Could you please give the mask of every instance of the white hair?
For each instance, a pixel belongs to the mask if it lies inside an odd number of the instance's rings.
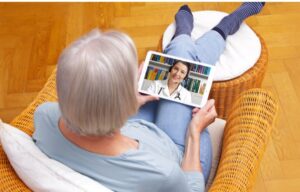
[[[63,51],[58,61],[57,78],[57,87],[58,99],[63,118],[70,129],[82,135],[107,135],[122,127],[130,115],[136,113],[138,108],[137,95],[137,65],[138,67],[136,47],[130,37],[123,33],[115,31],[101,33],[97,28],[90,32],[73,43]]]

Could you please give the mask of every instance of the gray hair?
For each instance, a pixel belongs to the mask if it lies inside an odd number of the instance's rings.
[[[70,129],[82,135],[107,135],[122,127],[130,115],[136,113],[138,108],[137,95],[137,67],[138,65],[136,47],[130,37],[123,33],[115,31],[101,33],[98,29],[94,29],[73,43],[63,51],[58,61],[57,76],[57,91],[59,104],[63,118]]]

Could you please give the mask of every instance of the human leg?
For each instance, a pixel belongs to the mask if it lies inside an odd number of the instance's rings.
[[[157,114],[156,119],[154,123],[169,136],[181,151],[184,152],[185,146],[185,138],[188,127],[192,117],[192,107],[178,103],[168,101],[162,99],[159,103],[157,110]],[[200,136],[200,161],[205,179],[207,181],[210,172],[212,159],[212,148],[210,136],[207,130],[204,130]]]
[[[173,39],[164,50],[165,55],[166,54],[175,56],[191,60],[195,60],[196,62],[196,53],[197,53],[196,49],[195,44],[192,40],[190,36],[183,34],[182,34]]]
[[[176,31],[174,37],[174,38],[166,48],[164,51],[164,53],[188,59],[193,60],[195,59],[194,54],[195,56],[195,47],[194,43],[191,38],[190,35],[193,28],[193,16],[190,9],[187,5],[182,5],[178,11],[175,16],[176,26]],[[139,110],[137,114],[129,118],[130,119],[143,119],[151,122],[155,122],[156,114],[158,103],[162,103],[160,101],[156,101],[154,102],[150,102],[142,106]],[[169,101],[164,100],[162,101],[167,102],[174,103]],[[189,113],[191,113],[191,109],[189,109]]]
[[[189,36],[191,36],[191,33],[193,29],[193,22],[194,24],[193,16],[190,9],[187,5],[182,5],[184,6],[181,6],[177,13],[175,15],[176,28],[175,33],[173,37],[174,38],[175,38],[180,35],[185,34]]]
[[[263,7],[265,3],[257,2],[249,2],[247,3],[243,3],[239,8],[229,15],[225,17],[211,30],[206,33],[195,41],[197,52],[197,60],[206,63],[214,65],[219,59],[225,48],[225,43],[227,36],[235,33],[239,28],[242,22],[248,17],[255,14],[259,13]]]
[[[229,15],[223,18],[213,29],[214,30],[218,32],[226,41],[227,36],[230,35],[234,34],[239,28],[243,21],[247,18],[251,16],[259,13],[262,9],[265,3],[263,2],[247,2],[242,4],[242,5]]]
[[[196,50],[197,50],[196,56],[198,61],[209,64],[214,65],[219,59],[221,55],[224,51],[226,43],[225,41],[219,33],[213,30],[210,30],[200,37],[195,41]]]
[[[175,20],[176,26],[175,33],[171,41],[164,50],[164,53],[171,55],[180,57],[191,60],[195,60],[197,58],[195,57],[196,51],[195,45],[191,37],[191,33],[193,29],[193,16],[190,9],[187,5],[182,5],[178,11],[175,16]]]
[[[154,123],[170,137],[173,141],[179,148],[184,149],[185,141],[185,135],[190,121],[192,117],[192,108],[193,107],[182,104],[162,99],[161,99],[158,105],[156,118]]]

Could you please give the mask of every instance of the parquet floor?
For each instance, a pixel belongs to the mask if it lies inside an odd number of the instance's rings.
[[[41,88],[55,66],[59,54],[66,45],[84,33],[96,27],[106,30],[110,28],[114,28],[128,33],[134,40],[137,46],[140,62],[144,58],[147,50],[155,50],[162,34],[167,25],[173,21],[173,15],[182,3],[0,3],[0,116],[3,120],[8,122],[27,106]],[[247,23],[263,36],[268,46],[269,54],[269,64],[263,87],[273,91],[280,100],[280,113],[260,169],[255,187],[253,191],[258,192],[280,192],[285,191],[292,192],[300,191],[300,50],[300,40],[299,36],[300,26],[299,22],[300,16],[300,3],[268,3],[260,15],[248,19]],[[241,3],[222,3],[212,2],[210,3],[188,3],[193,10],[216,10],[230,12]]]

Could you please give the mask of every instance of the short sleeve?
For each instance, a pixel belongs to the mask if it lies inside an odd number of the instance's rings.
[[[51,104],[52,103],[45,102],[47,103],[43,103],[37,107],[34,113],[34,124],[35,130],[32,137],[35,142],[37,142],[39,139],[43,131],[45,131],[46,124],[48,123],[46,116],[48,109]]]
[[[33,139],[37,144],[39,140],[40,141],[43,135],[47,135],[50,130],[52,128],[56,126],[58,124],[53,124],[54,121],[56,123],[60,115],[58,104],[59,103],[51,102],[45,102],[37,107],[34,113],[34,124],[35,130],[32,136]]]
[[[185,172],[185,176],[189,186],[191,190],[192,191],[194,192],[198,191],[196,192],[200,191],[203,192],[205,189],[205,182],[203,174],[201,172],[197,172],[196,171],[192,172]]]
[[[204,178],[201,172],[183,172],[180,167],[174,167],[169,176],[164,183],[160,191],[163,192],[167,191],[178,192],[204,192]]]

